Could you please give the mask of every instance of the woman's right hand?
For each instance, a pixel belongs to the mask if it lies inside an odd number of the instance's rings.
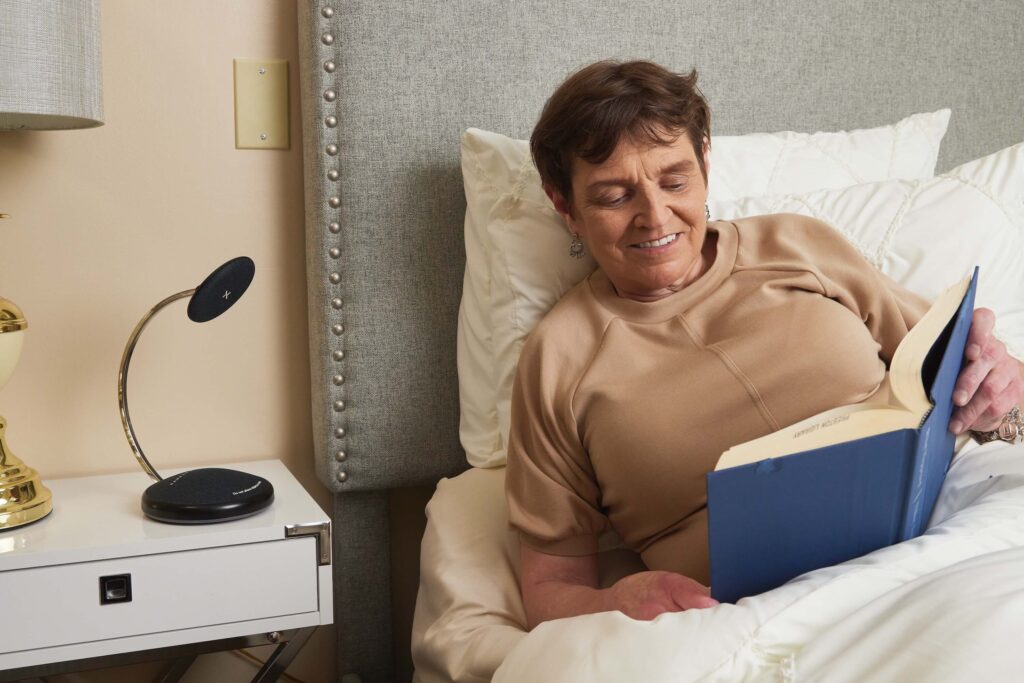
[[[557,556],[543,553],[523,544],[521,548],[520,576],[522,596],[529,629],[544,621],[578,615],[617,610],[634,619],[649,620],[665,612],[678,612],[687,609],[710,607],[718,604],[709,594],[708,588],[694,580],[677,573],[662,571],[644,571],[624,577],[608,588],[599,589],[597,555],[573,556]]]
[[[634,619],[643,620],[650,620],[665,612],[677,612],[689,609],[712,607],[720,603],[710,597],[709,589],[695,580],[677,573],[662,571],[646,571],[627,576],[619,580],[609,590],[613,607]]]

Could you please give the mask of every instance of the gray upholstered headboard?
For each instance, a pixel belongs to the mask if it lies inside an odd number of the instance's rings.
[[[620,3],[611,0],[395,2],[300,0],[301,69],[306,196],[306,230],[313,413],[318,473],[336,494],[334,510],[339,673],[358,672],[364,680],[386,680],[393,675],[388,594],[387,488],[431,482],[466,467],[459,444],[455,336],[464,258],[462,230],[464,203],[458,156],[459,135],[469,125],[526,138],[547,95],[572,69],[605,57],[645,57],[681,70],[696,66],[713,111],[713,131],[720,134],[781,130],[833,130],[883,125],[915,112],[952,107],[953,117],[939,162],[940,170],[1024,139],[1024,27],[1019,0],[868,2],[779,0],[768,2],[665,0]]]

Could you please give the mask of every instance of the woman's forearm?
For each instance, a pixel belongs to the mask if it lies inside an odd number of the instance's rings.
[[[523,543],[520,550],[521,564],[521,583],[523,600],[529,629],[544,621],[603,611],[611,608],[606,605],[607,592],[598,588],[597,555],[573,556],[560,556],[543,553]]]
[[[524,588],[524,602],[529,630],[545,621],[607,611],[614,609],[609,600],[610,589],[603,589],[557,580],[535,582],[529,591]]]

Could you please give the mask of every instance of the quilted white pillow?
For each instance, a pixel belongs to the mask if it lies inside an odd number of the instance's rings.
[[[940,144],[948,125],[951,110],[944,109],[931,113],[912,115],[890,126],[861,130],[807,134],[791,132],[757,133],[741,136],[713,136],[711,151],[710,200],[721,201],[743,197],[803,192],[820,189],[837,188],[879,180],[928,178],[933,176]]]
[[[596,267],[589,257],[579,260],[567,258],[568,232],[543,193],[526,141],[470,128],[462,138],[462,167],[467,203],[465,238],[467,260],[459,318],[458,347],[461,416],[460,437],[471,465],[489,467],[504,464],[511,376],[523,337],[559,296]],[[946,109],[932,113],[913,115],[891,126],[847,132],[805,134],[789,132],[713,137],[710,186],[714,202],[771,192],[799,192],[892,178],[927,178],[933,174],[939,147],[951,113]]]
[[[975,265],[981,266],[976,300],[977,306],[990,308],[997,313],[996,333],[1015,357],[1024,358],[1024,221],[1024,142],[986,157],[962,165],[945,174],[926,180],[883,181],[836,190],[768,197],[752,197],[710,204],[713,217],[725,219],[773,213],[797,213],[817,218],[835,227],[849,239],[873,265],[925,298],[934,299],[946,286],[969,274]]]

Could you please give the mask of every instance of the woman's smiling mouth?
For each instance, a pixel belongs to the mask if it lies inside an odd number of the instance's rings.
[[[673,233],[656,240],[646,241],[631,246],[642,249],[649,249],[663,246],[673,243],[678,237],[680,233]]]

